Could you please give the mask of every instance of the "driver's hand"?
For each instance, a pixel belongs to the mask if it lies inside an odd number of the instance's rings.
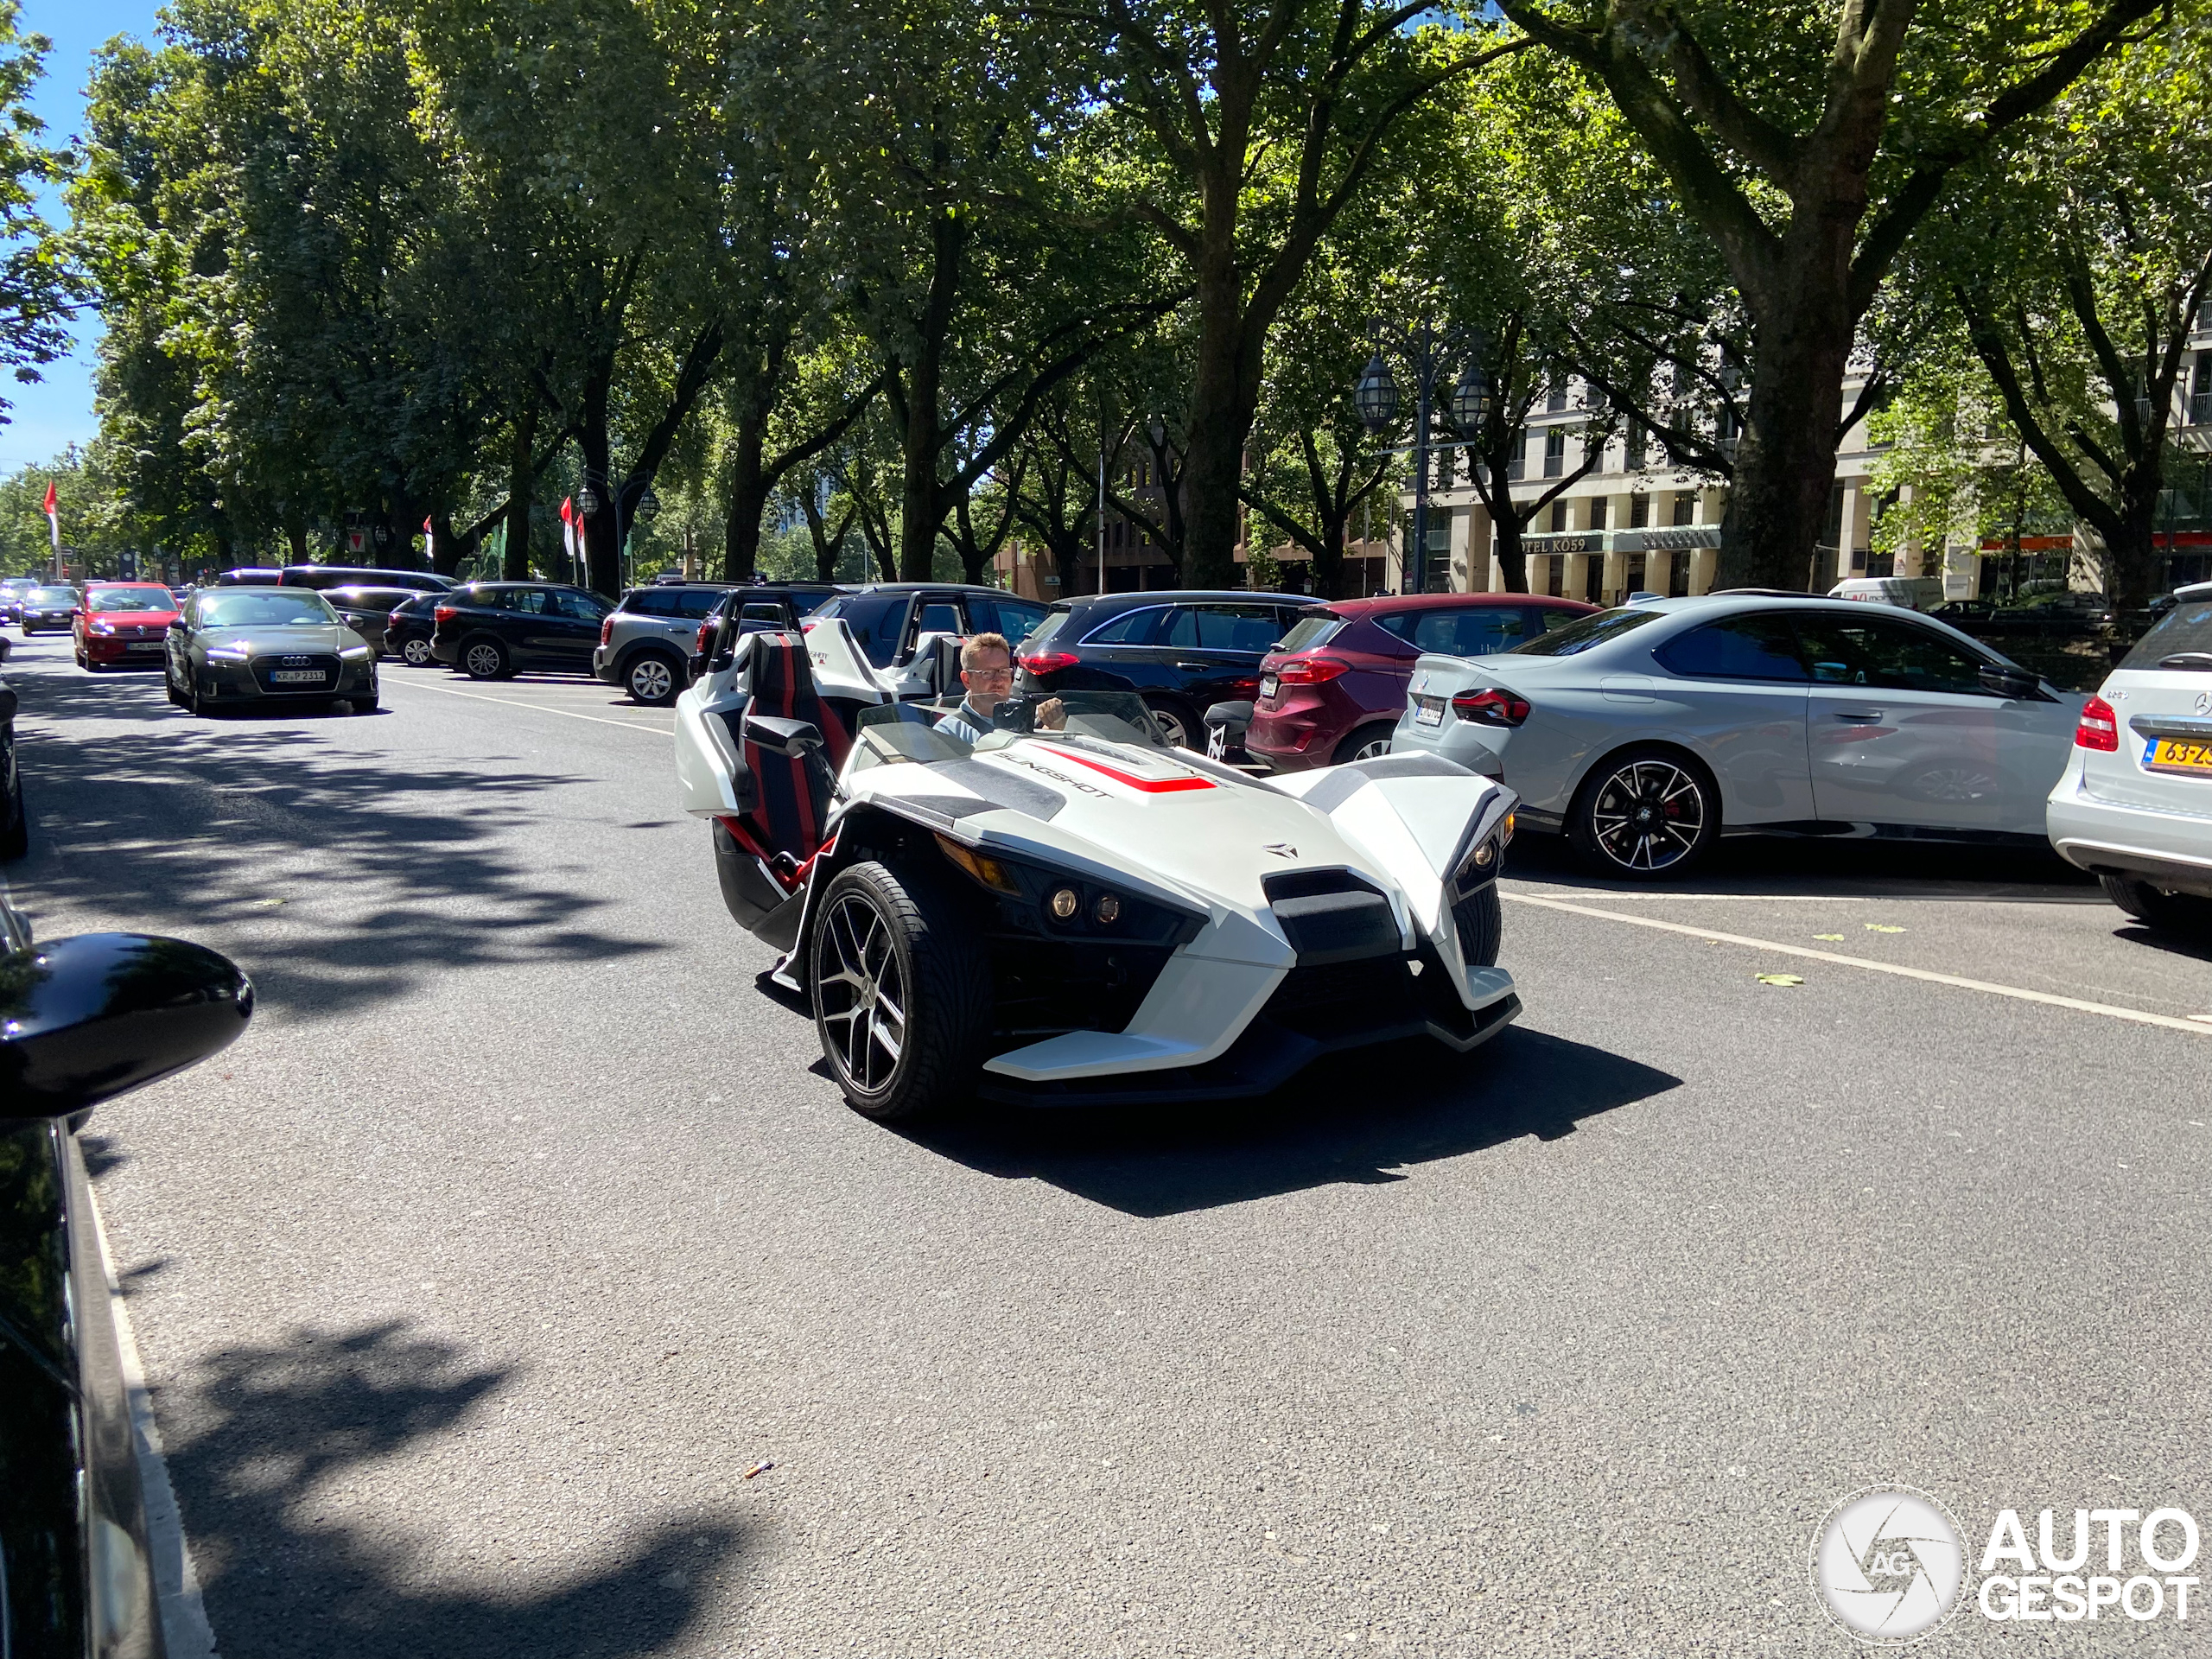
[[[1035,712],[1033,725],[1036,729],[1057,731],[1065,729],[1066,715],[1064,702],[1054,696],[1040,703]]]

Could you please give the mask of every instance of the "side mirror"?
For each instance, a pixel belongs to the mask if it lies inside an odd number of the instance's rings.
[[[233,963],[216,952],[184,940],[134,934],[96,932],[0,956],[0,1119],[65,1116],[187,1069],[228,1046],[246,1027],[255,1002],[252,983]]]
[[[2014,667],[1985,664],[1979,669],[1978,677],[1982,689],[2011,700],[2040,700],[2043,695],[2039,677],[2026,671]]]
[[[741,725],[742,739],[766,753],[793,760],[825,747],[822,731],[812,722],[795,719],[747,713]]]

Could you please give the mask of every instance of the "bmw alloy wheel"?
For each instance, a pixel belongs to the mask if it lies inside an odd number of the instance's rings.
[[[486,640],[480,640],[471,644],[464,652],[462,660],[465,671],[472,677],[486,680],[499,677],[505,666],[505,654],[497,644]]]
[[[907,1039],[907,990],[887,918],[860,892],[840,893],[821,924],[826,937],[828,962],[835,968],[817,980],[817,1007],[841,1079],[864,1095],[879,1095],[890,1082]]]
[[[1586,817],[1586,840],[1608,861],[1624,872],[1643,874],[1662,872],[1679,865],[1699,850],[1705,838],[1709,815],[1705,786],[1688,769],[1668,759],[1640,756],[1627,762],[1598,785],[1590,797]]]

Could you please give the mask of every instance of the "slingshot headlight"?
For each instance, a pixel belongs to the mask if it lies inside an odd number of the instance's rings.
[[[1058,920],[1067,921],[1075,916],[1080,906],[1080,896],[1073,887],[1062,887],[1052,893],[1048,901],[1051,912]]]

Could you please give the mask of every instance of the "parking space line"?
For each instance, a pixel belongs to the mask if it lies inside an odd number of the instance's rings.
[[[1939,972],[1592,907],[1535,895],[1501,891],[1503,899],[1574,914],[1780,954],[1904,977],[2210,1037],[2212,1026],[2171,1016]]]
[[[415,684],[410,682],[388,679],[383,682],[387,687],[396,685],[429,690],[467,699],[501,704],[534,711],[552,713],[565,717],[607,725],[628,731],[640,731],[657,735],[671,735],[671,729],[645,725],[640,722],[613,720],[601,716],[581,714],[547,704],[461,691],[453,688],[431,684]]]

